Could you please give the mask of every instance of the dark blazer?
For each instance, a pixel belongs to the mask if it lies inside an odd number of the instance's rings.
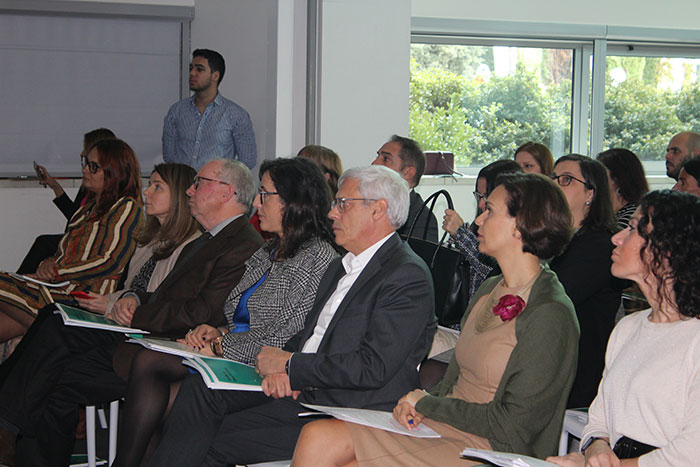
[[[580,327],[580,334],[577,371],[567,407],[588,407],[595,396],[602,376],[605,355],[608,339],[615,323],[615,316],[621,302],[621,291],[624,286],[624,282],[613,277],[610,270],[612,262],[611,257],[613,246],[610,232],[589,230],[584,228],[576,233],[564,253],[552,260],[549,266],[557,275],[567,294],[573,302]]]
[[[220,326],[226,324],[223,309],[224,302],[245,271],[245,262],[263,243],[262,239],[248,221],[247,216],[241,216],[233,221],[214,237],[207,241],[201,249],[189,259],[188,252],[196,241],[189,244],[182,252],[178,261],[171,272],[153,293],[138,293],[141,304],[135,311],[132,321],[132,326],[170,337],[182,337],[183,333],[199,324],[207,323],[213,326]]]
[[[398,399],[419,385],[417,366],[425,357],[430,347],[435,329],[433,288],[431,276],[425,264],[395,233],[377,252],[361,273],[341,303],[332,319],[316,353],[294,353],[288,370],[292,389],[302,389],[302,401],[314,404],[388,410],[392,410]],[[313,308],[307,316],[304,329],[285,344],[285,350],[299,352],[306,341],[313,333],[320,313],[345,271],[340,258],[332,262],[320,283]]]
[[[438,225],[435,215],[426,207],[421,214],[417,221],[411,236],[418,238],[424,238],[424,233],[426,223],[428,226],[427,234],[425,238],[427,240],[438,242]],[[410,200],[409,213],[406,222],[396,231],[400,235],[408,235],[412,223],[424,202],[421,196],[415,190],[411,190],[410,195]]]

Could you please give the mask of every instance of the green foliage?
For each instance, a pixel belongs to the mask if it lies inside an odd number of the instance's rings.
[[[460,72],[459,55],[453,50],[443,54],[437,62],[430,62],[428,52],[411,63],[410,136],[420,142],[426,150],[446,150],[454,153],[457,165],[468,166],[485,164],[501,158],[511,157],[517,146],[528,140],[536,141],[548,145],[556,156],[568,152],[572,106],[571,83],[565,72],[571,66],[568,57],[555,51],[544,55],[541,70],[531,70],[519,65],[514,75],[484,79]],[[608,78],[606,91],[604,147],[626,147],[645,160],[663,160],[666,146],[673,135],[686,130],[700,132],[700,86],[691,69],[686,70],[683,87],[680,91],[663,90],[659,84],[669,80],[671,65],[659,58],[623,57],[607,57],[608,70],[618,67],[624,68],[628,78],[617,86]],[[478,51],[463,55],[472,69],[493,57]],[[430,67],[431,63],[444,63],[450,65],[445,68]]]
[[[662,160],[665,156],[665,149],[671,137],[683,129],[683,125],[675,113],[675,104],[676,96],[670,91],[662,91],[653,86],[634,80],[628,80],[617,86],[607,85],[606,90],[605,127],[605,147],[620,147],[629,149],[643,159],[648,160]]]
[[[412,60],[409,135],[421,143],[426,150],[448,150],[454,153],[457,165],[464,166],[485,164],[501,158],[511,157],[518,145],[530,140],[550,143],[553,130],[563,135],[559,139],[568,146],[569,131],[568,116],[571,112],[571,85],[569,80],[562,80],[560,84],[544,88],[538,75],[519,69],[513,76],[493,77],[487,81],[476,78],[468,79],[449,71],[433,68],[423,69]]]

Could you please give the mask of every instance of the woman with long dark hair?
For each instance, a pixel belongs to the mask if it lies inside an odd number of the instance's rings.
[[[613,236],[612,273],[617,277],[633,281],[639,286],[651,308],[628,315],[618,323],[612,333],[606,354],[605,373],[596,396],[589,410],[589,420],[583,432],[581,453],[547,459],[566,467],[601,466],[684,466],[697,465],[700,454],[700,321],[700,255],[700,199],[688,194],[665,190],[648,193],[642,200],[640,207],[630,220],[629,227]]]
[[[0,273],[0,343],[21,336],[35,319],[38,310],[51,301],[75,304],[69,292],[78,291],[94,291],[101,294],[110,293],[114,291],[136,247],[138,237],[143,221],[139,164],[133,151],[126,142],[116,139],[97,142],[86,156],[81,158],[83,178],[83,186],[87,192],[85,203],[72,217],[55,255],[42,261],[33,277],[43,282],[54,283],[69,281],[68,285],[50,288],[50,297],[43,296],[37,283]]]
[[[617,230],[615,217],[612,208],[606,170],[602,163],[582,155],[572,154],[558,158],[551,176],[556,181],[565,195],[573,215],[576,232],[566,250],[551,261],[550,267],[558,276],[568,295],[574,304],[581,330],[577,374],[568,403],[568,407],[587,407],[595,395],[603,370],[606,344],[615,322],[615,316],[621,303],[621,290],[624,284],[614,278],[610,272],[612,245],[609,240]]]
[[[636,154],[624,148],[612,148],[598,154],[597,158],[606,168],[608,175],[612,206],[620,229],[628,227],[628,221],[635,211],[641,199],[649,190],[643,166]]]
[[[311,309],[320,280],[331,260],[337,256],[328,215],[332,195],[325,178],[314,162],[303,158],[266,160],[260,167],[260,188],[254,202],[259,214],[261,228],[275,235],[246,262],[246,270],[238,285],[232,290],[224,307],[228,325],[219,329],[203,324],[190,331],[182,340],[207,354],[221,356],[245,363],[253,363],[258,352],[264,345],[281,347],[288,339],[302,329],[307,312]],[[145,455],[149,441],[161,422],[183,379],[190,374],[179,357],[141,349],[132,362],[124,416],[115,466],[138,466]]]

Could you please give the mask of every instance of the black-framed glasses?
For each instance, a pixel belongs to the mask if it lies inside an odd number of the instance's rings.
[[[102,167],[96,162],[88,160],[87,156],[80,155],[81,161],[81,166],[83,169],[87,167],[89,172],[92,174],[96,174],[98,170]]]
[[[267,197],[275,195],[279,195],[279,193],[277,192],[271,192],[258,189],[258,194],[260,198],[260,203],[263,204],[265,203],[266,196]]]
[[[196,191],[199,187],[202,180],[206,181],[215,182],[221,184],[230,186],[231,184],[227,182],[219,180],[201,176],[198,175],[194,177],[192,184]],[[234,194],[238,194],[235,191]]]
[[[591,185],[583,180],[568,174],[562,174],[560,175],[552,174],[548,176],[557,182],[560,186],[569,186],[573,180],[579,182],[589,189],[592,189]]]
[[[365,202],[369,201],[373,202],[378,200],[377,199],[363,198],[355,198],[339,197],[341,198],[336,198],[332,200],[331,205],[331,210],[336,206],[341,214],[346,208],[348,202],[353,201],[365,201]]]
[[[487,197],[487,195],[481,193],[475,190],[473,193],[473,195],[476,201],[477,205],[478,205],[481,200],[484,199],[484,201]]]

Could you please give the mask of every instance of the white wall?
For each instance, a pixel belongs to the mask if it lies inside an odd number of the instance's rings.
[[[325,0],[322,4],[321,76],[320,143],[337,151],[343,161],[344,168],[370,164],[377,150],[392,134],[408,135],[409,64],[410,44],[410,4],[408,0]]]
[[[523,1],[517,0],[499,0],[488,2],[469,0],[411,0],[412,16],[421,17],[498,20],[506,21],[544,22],[662,28],[685,29],[700,29],[700,2],[693,0],[671,0],[663,2],[652,0],[591,0],[583,2],[568,1],[538,0]]]

